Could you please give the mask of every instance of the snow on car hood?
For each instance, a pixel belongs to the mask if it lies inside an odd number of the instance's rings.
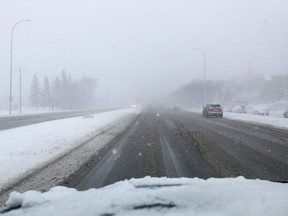
[[[7,215],[52,216],[74,215],[97,216],[104,216],[150,215],[203,215],[207,216],[214,215],[239,215],[252,216],[259,215],[263,216],[268,215],[287,215],[288,209],[288,202],[287,198],[288,190],[288,184],[257,180],[248,180],[241,177],[235,178],[217,179],[213,178],[206,180],[195,178],[191,179],[187,178],[156,178],[146,177],[142,179],[133,179],[120,182],[98,189],[92,189],[85,191],[78,191],[74,189],[59,186],[51,189],[47,192],[28,191],[22,194],[15,192],[11,193],[5,207],[2,208],[3,215]]]

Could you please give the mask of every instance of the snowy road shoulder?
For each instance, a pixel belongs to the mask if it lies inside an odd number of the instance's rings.
[[[287,214],[288,210],[288,202],[286,198],[288,191],[288,184],[276,183],[259,180],[247,180],[242,177],[222,179],[207,179],[209,180],[182,178],[175,179],[146,177],[143,179],[135,179],[119,182],[103,188],[79,192],[74,189],[70,189],[65,187],[54,187],[50,191],[43,193],[35,191],[28,191],[22,194],[13,192],[2,211],[10,211],[3,215],[9,216],[28,215],[30,216],[37,215],[47,216],[53,214],[54,216],[71,215],[116,215],[120,216],[139,215],[203,215],[210,216],[219,215],[226,216],[237,215],[253,216],[257,215],[268,216],[276,215],[283,216]]]
[[[86,141],[100,134],[106,129],[114,125],[116,121],[120,121],[131,115],[138,114],[140,111],[136,109],[121,109],[123,110],[112,111],[93,115],[88,118],[78,117],[41,123],[33,125],[12,129],[0,131],[0,138],[1,142],[0,149],[0,161],[1,165],[0,174],[0,191],[9,186],[13,181],[28,175],[34,172],[40,167],[45,166],[70,151],[78,147]]]
[[[248,114],[238,113],[228,112],[224,112],[223,114],[223,118],[227,118],[228,119],[242,121],[251,123],[260,124],[276,127],[284,129],[288,129],[288,119],[278,115],[272,116],[265,116]],[[202,115],[202,110],[198,110],[186,109],[185,110],[190,112],[201,113]]]
[[[243,121],[252,123],[261,124],[267,125],[280,128],[288,129],[288,120],[287,118],[270,116],[264,116],[258,115],[246,114],[234,113],[224,112],[224,118]]]

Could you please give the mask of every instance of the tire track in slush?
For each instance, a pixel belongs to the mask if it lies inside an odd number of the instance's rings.
[[[97,165],[90,170],[88,174],[83,177],[81,181],[77,184],[76,188],[79,190],[85,190],[91,188],[98,188],[103,186],[105,181],[107,180],[107,178],[111,172],[115,164],[119,159],[124,147],[127,143],[128,138],[133,134],[138,127],[140,122],[136,121],[133,125],[132,127],[121,139],[100,161]],[[93,179],[93,181],[90,180]]]
[[[161,145],[163,154],[163,158],[165,166],[166,175],[169,177],[197,177],[206,179],[212,177],[221,177],[221,175],[217,173],[216,169],[208,163],[199,150],[197,141],[191,136],[189,131],[184,127],[179,127],[178,123],[171,118],[171,114],[164,113],[158,121],[158,128],[160,135],[161,139]]]
[[[142,112],[137,118],[134,124],[124,133],[110,144],[111,149],[101,156],[101,160],[97,162],[91,170],[88,170],[82,179],[74,187],[79,190],[85,190],[91,188],[99,188],[116,182],[122,180],[133,178],[142,178],[146,176],[159,177],[193,177],[206,178],[219,176],[216,172],[205,160],[201,155],[194,139],[192,139],[184,129],[178,127],[168,114],[158,114],[155,109]]]

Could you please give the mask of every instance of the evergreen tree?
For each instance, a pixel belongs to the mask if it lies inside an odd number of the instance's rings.
[[[54,81],[53,85],[53,89],[52,92],[53,90],[54,106],[60,108],[61,106],[62,94],[62,90],[60,78],[57,76]]]
[[[30,101],[31,105],[35,107],[37,110],[38,108],[41,104],[41,88],[40,83],[37,76],[35,75],[34,75],[31,88]]]
[[[96,106],[96,94],[97,80],[93,78],[85,77],[83,77],[80,82],[79,85],[79,89],[81,93],[79,98],[80,104],[82,108],[91,108]]]
[[[36,75],[34,75],[31,91],[31,104],[37,108],[41,105],[47,107],[54,109],[55,108],[67,110],[68,109],[84,109],[91,108],[96,106],[96,94],[97,80],[93,78],[89,77],[83,77],[80,81],[74,80],[73,82],[70,74],[67,75],[65,71],[63,70],[60,77],[56,76],[54,80],[50,81],[50,79],[45,75],[43,85],[43,90],[41,90],[40,85],[38,79]]]
[[[45,76],[44,79],[44,84],[42,92],[42,101],[41,99],[42,103],[42,106],[51,108],[51,85],[49,80],[47,76]]]

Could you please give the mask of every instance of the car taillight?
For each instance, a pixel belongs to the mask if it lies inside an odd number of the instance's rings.
[[[212,111],[213,109],[212,108],[208,108],[208,111]]]
[[[221,111],[223,111],[223,108],[220,108]]]

